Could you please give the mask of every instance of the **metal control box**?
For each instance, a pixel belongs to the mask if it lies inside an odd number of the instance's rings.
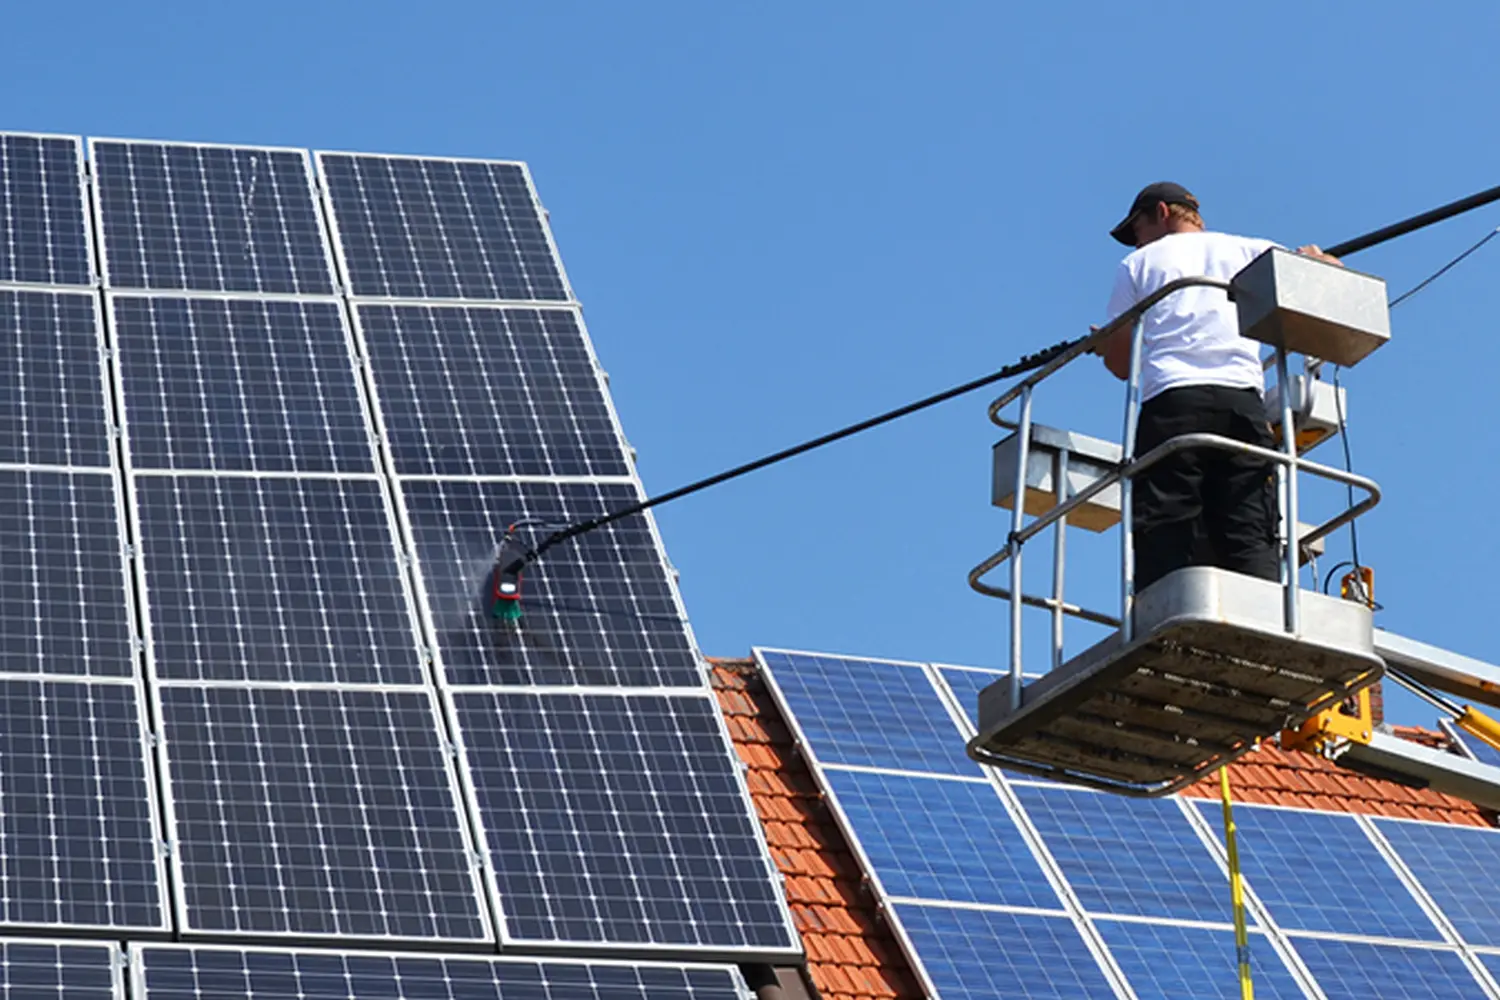
[[[1344,366],[1352,366],[1388,341],[1390,333],[1386,286],[1379,278],[1277,248],[1264,252],[1232,278],[1230,293],[1236,305],[1241,333],[1248,338]]]
[[[1305,453],[1338,433],[1341,425],[1348,418],[1347,397],[1344,388],[1304,375],[1291,376],[1289,381],[1296,442],[1299,454]],[[1265,402],[1266,419],[1271,425],[1279,446],[1282,434],[1280,425],[1282,418],[1281,387],[1273,384],[1266,393]]]
[[[1027,459],[1024,511],[1037,517],[1059,504],[1054,476],[1054,463],[1059,453],[1066,451],[1068,496],[1074,495],[1118,466],[1122,448],[1116,443],[1033,423]],[[1019,433],[1013,433],[993,447],[992,504],[1007,509],[1013,509],[1019,446]],[[1107,488],[1069,515],[1068,523],[1096,532],[1102,532],[1118,524],[1120,517],[1120,490],[1118,484]]]

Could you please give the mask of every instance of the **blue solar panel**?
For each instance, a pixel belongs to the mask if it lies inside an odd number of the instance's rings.
[[[0,366],[0,462],[110,468],[109,432],[101,366],[102,345],[98,330],[94,295],[0,290],[0,345],[5,363]]]
[[[824,776],[886,891],[891,896],[1060,909],[1060,901],[996,791],[989,783],[824,769]]]
[[[1337,940],[1297,938],[1292,939],[1295,948],[1329,1000],[1480,1000],[1489,996],[1457,952]]]
[[[113,478],[108,474],[0,470],[0,605],[0,671],[128,678],[135,671],[123,552],[124,545]]]
[[[118,988],[118,953],[111,945],[20,940],[0,941],[0,1000],[117,1000],[124,995]]]
[[[337,303],[278,300],[143,298],[121,296],[112,299],[112,319],[118,348],[131,459],[136,469],[374,473],[372,443],[341,308]]]
[[[443,1000],[742,1000],[739,973],[727,967],[550,960],[281,951],[149,946],[140,949],[137,961],[145,990],[138,1000]]]
[[[306,154],[297,150],[93,140],[91,146],[99,205],[106,281],[112,288],[319,294],[335,292],[318,210],[312,192]]]
[[[159,834],[153,819],[153,792],[147,776],[143,720],[136,687],[130,684],[0,679],[0,924],[154,930],[165,925],[158,861]]]
[[[0,263],[0,280],[46,284],[89,285],[92,277],[81,182],[82,172],[77,138],[0,133]]]
[[[321,153],[317,155],[331,204],[345,271],[354,295],[435,299],[475,299],[561,301],[569,298],[524,167],[515,163],[467,161]]]
[[[969,721],[978,730],[978,700],[980,691],[992,684],[1005,678],[1009,675],[1003,672],[942,666],[937,668],[941,677],[953,692]]]
[[[1015,792],[1085,909],[1092,912],[1222,922],[1231,920],[1227,881],[1174,799],[1139,800],[1059,787],[1016,785]]]
[[[450,683],[470,685],[504,684],[704,687],[704,673],[691,645],[654,536],[645,517],[628,518],[555,547],[526,571],[523,586],[523,618],[517,626],[493,620],[485,598],[497,544],[509,523],[532,517],[558,527],[627,506],[640,496],[629,483],[526,483],[406,480],[401,486],[416,546],[424,593],[437,633],[445,674]],[[533,526],[523,536],[537,542],[553,528]]]
[[[1500,872],[1500,830],[1423,823],[1376,820],[1378,828],[1462,937],[1472,945],[1500,946],[1500,898],[1494,891],[1476,891],[1475,879],[1484,875]]]
[[[884,661],[763,650],[757,652],[773,676],[785,702],[820,763],[860,765],[975,776],[980,768],[966,756],[964,738],[921,667]]]
[[[725,743],[715,703],[705,696],[500,693],[456,694],[459,726],[503,910],[507,940],[789,950],[796,946]]]
[[[1283,928],[1422,940],[1441,940],[1441,934],[1367,836],[1354,816],[1238,805],[1234,811],[1240,861],[1248,883],[1268,909],[1270,918]],[[1205,802],[1197,805],[1222,837],[1221,807]],[[1358,886],[1362,906],[1349,907],[1347,898],[1348,886]]]
[[[1494,767],[1500,767],[1500,751],[1474,736],[1459,731],[1456,726],[1445,726],[1453,740],[1468,752],[1468,756],[1481,763]]]
[[[1233,931],[1179,925],[1096,919],[1096,928],[1139,1000],[1237,1000],[1241,997],[1234,935]],[[1256,997],[1272,1000],[1302,1000],[1305,994],[1274,947],[1260,934],[1250,935],[1252,981]]]
[[[922,965],[941,1000],[993,1000],[997,998],[1024,997],[1030,1000],[1095,1000],[1116,995],[1073,922],[1068,917],[898,904],[895,911],[912,942]]]
[[[488,937],[434,706],[422,691],[168,687],[159,690],[177,845],[173,855],[185,908],[183,930],[355,938],[475,941]]]
[[[381,486],[375,480],[346,480],[142,475],[135,477],[143,563],[149,588],[150,633],[156,675],[165,679],[422,683],[424,670]]]
[[[364,305],[356,313],[369,354],[385,430],[398,474],[626,476],[630,471],[576,313],[566,310]]]

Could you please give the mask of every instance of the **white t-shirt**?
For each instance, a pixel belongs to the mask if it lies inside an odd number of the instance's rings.
[[[1236,309],[1223,290],[1205,287],[1187,287],[1172,294],[1145,312],[1141,366],[1141,397],[1144,401],[1170,388],[1188,385],[1217,385],[1265,391],[1258,343],[1239,335]],[[1256,257],[1277,243],[1213,232],[1187,232],[1168,235],[1130,253],[1120,263],[1106,318],[1113,318],[1172,280],[1192,275],[1228,280]]]

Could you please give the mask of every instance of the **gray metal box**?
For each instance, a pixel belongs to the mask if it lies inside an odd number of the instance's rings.
[[[1024,511],[1038,517],[1059,503],[1053,472],[1054,456],[1061,450],[1068,450],[1067,484],[1071,496],[1118,466],[1122,448],[1115,443],[1033,423],[1027,461]],[[1020,435],[1014,433],[994,445],[992,471],[992,504],[1012,510]],[[1096,532],[1103,532],[1118,523],[1120,518],[1120,490],[1117,484],[1107,488],[1069,515],[1068,523]]]
[[[1305,453],[1338,433],[1340,428],[1340,413],[1346,423],[1348,418],[1346,389],[1302,374],[1290,377],[1291,401],[1298,453]],[[1272,384],[1265,396],[1266,419],[1273,427],[1278,451],[1281,447],[1281,386]]]
[[[1386,287],[1381,279],[1287,251],[1272,248],[1254,260],[1231,279],[1231,294],[1236,304],[1241,334],[1251,339],[1349,367],[1388,341],[1390,334]]]

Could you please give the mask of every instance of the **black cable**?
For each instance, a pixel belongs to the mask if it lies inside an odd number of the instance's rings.
[[[1500,233],[1500,227],[1496,227],[1485,236],[1418,284],[1390,302],[1388,308],[1393,309],[1429,285],[1466,258],[1478,250]]]

